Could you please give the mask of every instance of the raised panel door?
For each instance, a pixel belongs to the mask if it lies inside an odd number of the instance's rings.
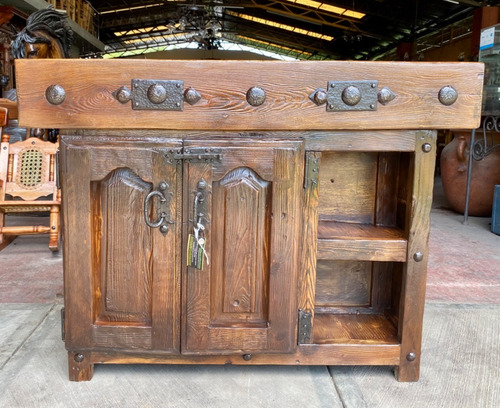
[[[218,162],[186,162],[184,170],[185,178],[184,207],[187,218],[185,236],[203,240],[202,267],[186,266],[184,278],[185,317],[184,321],[183,352],[187,353],[282,352],[293,352],[296,343],[297,253],[297,236],[300,224],[300,204],[298,200],[302,170],[301,144],[297,141],[258,141],[240,140],[236,143],[221,141],[202,142],[208,148],[221,149],[222,159]],[[185,149],[200,145],[199,141],[185,141]],[[185,247],[187,266],[191,260],[189,250]]]
[[[179,284],[181,214],[178,210],[181,165],[169,163],[166,157],[167,149],[181,147],[180,142],[160,140],[142,141],[140,146],[115,139],[94,139],[81,144],[78,138],[64,137],[63,144],[65,173],[63,184],[66,193],[64,206],[65,224],[71,226],[71,234],[66,234],[65,254],[66,342],[68,349],[109,348],[156,350],[177,352],[179,348]]]

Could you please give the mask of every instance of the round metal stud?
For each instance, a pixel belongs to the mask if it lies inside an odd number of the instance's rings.
[[[387,87],[384,87],[379,91],[377,97],[380,104],[385,105],[390,102],[395,98],[395,94]]]
[[[147,96],[150,102],[157,104],[163,103],[166,99],[167,97],[167,92],[165,88],[161,85],[157,84],[153,84],[148,88],[147,92]]]
[[[266,94],[264,90],[258,87],[252,87],[247,91],[246,98],[247,102],[251,105],[256,107],[261,105],[265,102],[266,98]]]
[[[406,359],[411,362],[416,360],[416,354],[413,352],[411,352],[407,354]]]
[[[74,361],[78,363],[82,362],[84,359],[84,355],[80,353],[78,353],[74,355]]]
[[[422,261],[424,256],[422,252],[416,252],[413,257],[416,262],[420,262]]]
[[[125,86],[123,86],[116,92],[115,97],[120,103],[124,104],[131,100],[131,91]]]
[[[250,361],[252,358],[253,357],[252,354],[245,354],[244,353],[243,358],[246,361]]]
[[[206,189],[207,185],[207,182],[203,179],[201,179],[197,184],[197,188],[198,190],[202,190]]]
[[[160,181],[159,188],[159,189],[163,191],[167,189],[169,187],[167,182],[163,181],[161,183]]]
[[[423,152],[427,153],[431,151],[432,149],[432,145],[429,143],[424,143],[422,146],[422,148]]]
[[[452,88],[454,87],[447,85],[449,86],[445,86],[439,91],[438,98],[439,100],[443,105],[448,106],[452,105],[456,101],[458,97],[458,93],[455,88]]]
[[[191,105],[193,105],[197,103],[201,98],[201,96],[194,88],[190,87],[184,93],[184,100]]]
[[[163,225],[160,227],[160,231],[162,234],[166,234],[168,231],[168,227],[167,225]]]
[[[345,88],[342,93],[342,99],[345,104],[350,106],[354,106],[360,102],[361,98],[361,91],[356,87],[352,85]]]
[[[45,95],[48,102],[53,105],[59,105],[64,101],[66,96],[64,88],[61,86],[56,84],[54,85],[50,85],[46,90]]]
[[[314,93],[310,95],[310,99],[318,106],[320,106],[326,103],[327,101],[327,95],[326,91],[323,90],[325,89],[319,88]]]

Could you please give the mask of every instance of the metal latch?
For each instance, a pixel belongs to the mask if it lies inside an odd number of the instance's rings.
[[[169,163],[179,163],[182,161],[186,161],[190,163],[220,163],[223,157],[221,148],[214,148],[196,147],[188,148],[176,150],[171,150],[166,153],[166,157]]]
[[[192,106],[201,99],[201,95],[192,87],[184,90],[184,82],[179,80],[152,80],[132,79],[131,90],[126,86],[121,87],[112,94],[120,103],[124,104],[131,100],[133,110],[153,110],[176,111],[183,111],[184,107],[184,100]]]

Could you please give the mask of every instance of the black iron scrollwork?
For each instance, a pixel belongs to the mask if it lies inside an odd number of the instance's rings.
[[[499,124],[500,117],[496,116],[486,116],[484,119],[482,129],[482,137],[475,140],[472,146],[473,152],[473,156],[474,160],[481,160],[493,152],[495,149],[500,148],[500,144],[495,144],[495,133],[500,133],[500,122]]]
[[[468,220],[469,205],[472,174],[472,164],[473,160],[479,161],[483,159],[493,152],[495,149],[500,148],[500,143],[495,143],[495,135],[500,132],[500,116],[489,116],[485,116],[482,122],[482,126],[479,130],[483,136],[476,139],[477,132],[475,128],[471,133],[471,148],[469,154],[469,159],[467,175],[466,192],[466,199],[464,213],[464,223],[467,224]]]

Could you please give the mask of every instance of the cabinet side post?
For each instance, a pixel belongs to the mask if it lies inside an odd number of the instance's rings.
[[[407,261],[403,266],[402,287],[399,320],[399,335],[401,343],[400,365],[396,367],[395,374],[398,381],[417,381],[419,377],[423,316],[424,310],[430,221],[436,152],[436,131],[417,131],[416,136],[416,147],[410,166],[409,179],[410,187],[408,192],[406,212],[406,232],[408,239],[408,246]]]
[[[78,382],[81,381],[89,381],[92,379],[94,371],[94,365],[91,361],[90,353],[85,353],[70,351],[68,351],[68,362],[69,380]]]
[[[305,330],[299,326],[299,344],[309,344],[312,340],[311,328],[314,323],[314,314],[316,279],[317,245],[318,212],[319,194],[319,180],[318,180],[321,156],[321,152],[306,152],[305,160],[306,162],[306,170],[304,176],[304,188],[302,196],[303,204],[303,223],[301,244],[300,251],[299,294],[299,310],[311,316],[311,323]],[[312,165],[317,171],[308,171]]]

